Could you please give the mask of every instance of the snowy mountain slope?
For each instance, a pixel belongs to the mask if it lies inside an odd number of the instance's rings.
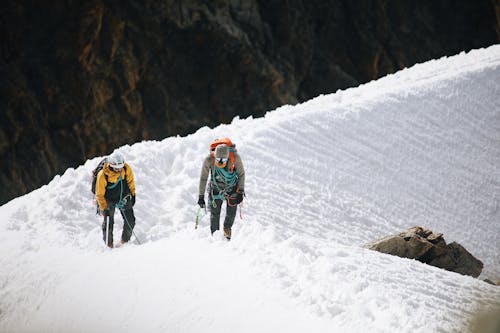
[[[188,137],[172,137],[159,142],[146,142],[119,148],[135,171],[137,191],[137,235],[142,243],[110,251],[103,248],[99,218],[94,214],[88,176],[100,159],[94,159],[75,170],[71,169],[42,188],[0,207],[0,332],[100,332],[106,330],[157,332],[270,332],[280,328],[289,332],[422,332],[426,331],[461,332],[477,308],[500,304],[500,289],[480,281],[408,260],[361,249],[361,244],[418,224],[444,234],[447,241],[458,241],[486,264],[482,276],[500,281],[500,100],[500,45],[488,48],[419,65],[360,87],[320,97],[300,105],[283,107],[259,119],[238,119],[214,129],[203,128]],[[242,209],[243,220],[237,218],[231,243],[209,237],[208,216],[203,217],[200,229],[194,231],[199,171],[210,140],[227,135],[235,141],[245,163],[247,196]],[[115,233],[122,231],[119,217]]]

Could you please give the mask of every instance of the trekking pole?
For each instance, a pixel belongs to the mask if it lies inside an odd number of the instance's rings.
[[[109,216],[105,215],[104,218],[106,222],[106,246],[110,247],[109,246]]]

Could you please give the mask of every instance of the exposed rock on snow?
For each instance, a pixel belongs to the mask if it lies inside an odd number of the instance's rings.
[[[465,275],[469,275],[475,277],[479,276],[483,267],[483,263],[466,250],[463,246],[455,242],[446,244],[442,233],[434,233],[430,230],[425,229],[421,227],[413,227],[396,235],[388,236],[371,242],[365,245],[366,248],[401,257],[415,259],[427,264]]]

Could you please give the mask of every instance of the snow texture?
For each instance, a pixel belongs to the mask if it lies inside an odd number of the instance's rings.
[[[447,242],[457,241],[485,264],[481,278],[500,281],[500,44],[492,47],[424,63],[359,87],[319,97],[297,106],[284,106],[258,119],[238,119],[211,129],[205,127],[186,137],[171,137],[159,142],[149,141],[118,148],[135,172],[137,195],[135,232],[142,245],[131,243],[113,250],[103,247],[100,217],[96,216],[88,177],[101,158],[95,158],[54,178],[51,183],[0,207],[0,332],[284,332],[463,332],[476,311],[500,304],[500,287],[410,260],[383,254],[361,248],[369,241],[418,225],[443,234]],[[202,215],[199,229],[194,229],[200,167],[212,140],[226,135],[234,141],[246,167],[246,197],[234,225],[232,242],[226,242],[218,232],[211,238],[208,215]],[[114,236],[121,234],[122,220],[117,213]]]

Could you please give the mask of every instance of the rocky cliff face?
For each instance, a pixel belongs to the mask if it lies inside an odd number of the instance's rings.
[[[0,160],[0,204],[46,183],[55,175],[92,157],[106,154],[121,145],[147,139],[161,139],[171,135],[190,133],[202,126],[228,122],[235,116],[259,116],[281,104],[292,104],[372,80],[419,62],[497,43],[500,35],[500,6],[497,0],[459,1],[308,1],[304,0],[286,1],[249,0],[245,1],[207,1],[55,0],[51,1],[4,1],[0,6],[1,45],[0,54]]]

